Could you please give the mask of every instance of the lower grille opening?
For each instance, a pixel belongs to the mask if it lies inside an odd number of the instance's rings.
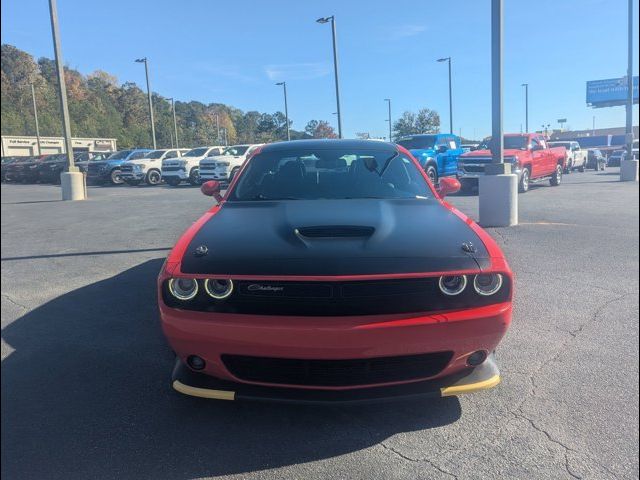
[[[345,386],[353,386],[405,381],[431,377],[441,372],[449,364],[454,352],[447,351],[415,355],[361,359],[331,360],[299,359],[291,359],[230,355],[222,355],[222,361],[231,374],[241,380],[275,384],[336,387]]]

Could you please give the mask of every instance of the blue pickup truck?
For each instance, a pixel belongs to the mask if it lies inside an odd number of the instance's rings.
[[[420,163],[431,180],[435,185],[440,177],[456,175],[458,158],[464,152],[461,146],[461,141],[458,136],[450,134],[416,134],[418,135],[405,136],[398,139],[396,143],[404,147],[411,152]]]
[[[110,183],[114,185],[125,183],[121,176],[121,167],[125,162],[142,158],[152,150],[137,148],[135,149],[122,150],[112,154],[106,159],[102,161],[89,161],[87,171],[87,181],[93,184],[99,184]]]

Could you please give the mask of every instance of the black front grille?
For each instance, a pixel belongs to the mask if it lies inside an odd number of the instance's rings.
[[[464,170],[468,172],[479,172],[477,173],[483,172],[485,171],[485,167],[482,165],[464,165]]]
[[[449,364],[454,352],[447,351],[415,355],[361,359],[331,360],[271,358],[231,355],[222,355],[222,361],[231,374],[240,380],[273,384],[279,384],[334,387],[368,385],[422,379],[431,377],[441,372]]]
[[[199,281],[199,292],[194,299],[187,301],[178,301],[168,291],[167,281],[163,287],[163,300],[170,307],[197,311],[261,315],[306,316],[343,316],[433,312],[478,307],[508,301],[510,297],[510,284],[506,276],[501,290],[493,296],[481,296],[475,293],[472,285],[474,277],[470,276],[467,287],[459,296],[445,296],[438,288],[438,278],[426,278],[366,281],[318,282],[235,281],[233,293],[223,300],[215,300],[206,294],[203,282]]]
[[[120,169],[122,173],[127,172],[132,172],[133,170],[133,166],[129,165],[122,165]]]

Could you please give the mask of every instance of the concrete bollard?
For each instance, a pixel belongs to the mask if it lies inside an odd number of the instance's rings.
[[[479,224],[485,227],[500,227],[513,226],[518,224],[518,176],[515,174],[502,174],[498,175],[486,175],[479,177]]]
[[[86,197],[86,191],[84,183],[84,174],[80,172],[61,172],[61,178],[62,200],[84,200]]]
[[[620,169],[620,181],[638,181],[639,177],[639,161],[634,159],[635,160],[625,160],[621,162]]]

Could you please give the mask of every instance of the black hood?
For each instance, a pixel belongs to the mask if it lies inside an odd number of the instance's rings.
[[[356,199],[352,200],[312,200],[229,202],[198,231],[189,245],[182,260],[181,271],[192,274],[259,275],[359,275],[483,269],[489,266],[488,254],[479,237],[457,216],[432,199],[407,199],[393,200]],[[465,252],[461,246],[467,241],[475,247],[475,253]]]

